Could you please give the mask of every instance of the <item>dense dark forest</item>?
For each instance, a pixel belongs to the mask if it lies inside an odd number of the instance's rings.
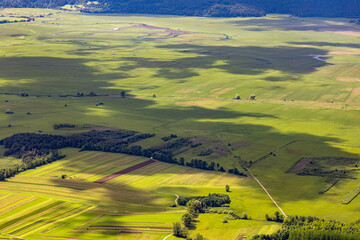
[[[264,0],[199,0],[195,1],[191,0],[179,0],[175,1],[171,0],[99,0],[99,4],[95,9],[90,6],[83,10],[89,12],[98,11],[117,13],[132,13],[155,14],[185,15],[194,16],[230,17],[243,16],[262,16],[268,13],[274,13],[291,14],[296,16],[317,17],[360,17],[360,0]],[[79,4],[87,2],[83,0],[1,0],[0,7],[27,7],[50,8],[56,8],[68,4]]]
[[[172,141],[167,140],[163,144],[147,148],[135,144],[142,140],[155,136],[155,134],[149,133],[141,133],[127,130],[101,131],[94,130],[86,132],[80,133],[67,136],[48,134],[22,133],[11,136],[0,141],[0,145],[4,145],[5,149],[4,156],[12,156],[17,158],[21,158],[24,164],[30,164],[37,159],[48,159],[48,156],[51,155],[51,161],[59,159],[63,157],[57,150],[63,148],[71,147],[80,149],[83,151],[87,150],[120,153],[151,158],[161,161],[181,165],[186,165],[190,167],[206,170],[225,172],[224,168],[213,162],[209,163],[203,160],[197,159],[192,159],[188,162],[182,157],[178,159],[175,156],[188,148],[191,148],[192,142],[189,138],[182,138],[172,134]],[[229,173],[241,176],[247,176],[236,168],[227,170]],[[71,124],[58,124],[57,127],[62,126],[71,126]],[[34,167],[47,163],[43,161],[35,166],[28,165]],[[10,176],[8,173],[6,176]]]

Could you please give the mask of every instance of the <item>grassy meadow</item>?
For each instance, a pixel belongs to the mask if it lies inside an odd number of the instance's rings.
[[[70,134],[79,130],[53,130],[53,123],[85,124],[157,133],[156,137],[140,141],[141,146],[152,146],[162,143],[161,138],[172,133],[191,138],[202,143],[200,147],[180,153],[185,159],[198,158],[219,163],[227,169],[236,167],[242,170],[238,159],[253,163],[250,169],[287,214],[309,215],[348,222],[358,220],[360,212],[360,198],[356,197],[348,204],[342,204],[343,198],[359,186],[359,171],[355,169],[351,178],[342,178],[324,194],[318,194],[330,182],[327,176],[302,176],[288,172],[300,159],[335,157],[360,159],[360,27],[350,23],[348,19],[302,18],[280,15],[272,15],[261,18],[213,18],[135,15],[92,15],[44,9],[2,9],[0,16],[32,15],[36,20],[32,22],[0,24],[0,139],[16,133],[35,132],[58,134]],[[273,214],[277,208],[254,180],[218,172],[205,171],[157,162],[99,185],[93,181],[147,160],[141,157],[95,152],[79,152],[75,149],[65,149],[68,158],[20,174],[0,184],[0,232],[4,238],[21,237],[27,239],[60,239],[64,237],[75,239],[162,239],[171,233],[172,222],[180,220],[185,211],[182,207],[170,208],[176,194],[189,196],[213,193],[225,193],[225,184],[231,184],[231,207],[238,215],[246,211],[253,220],[238,220],[223,224],[221,214],[201,214],[196,228],[191,233],[199,232],[209,239],[234,239],[259,233],[270,233],[279,229],[279,225],[265,221],[265,213]],[[0,157],[0,167],[5,168],[20,161],[15,159]],[[74,97],[78,93],[88,94],[93,90],[98,96]],[[211,148],[212,155],[198,157],[200,152]],[[122,90],[126,90],[127,98],[119,97]],[[248,100],[251,94],[256,94],[256,100]],[[25,93],[30,95],[23,98],[19,93]],[[237,93],[241,100],[233,99]]]

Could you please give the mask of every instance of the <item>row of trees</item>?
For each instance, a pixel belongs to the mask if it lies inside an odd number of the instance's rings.
[[[129,154],[130,155],[142,156],[155,159],[160,161],[177,164],[200,169],[213,171],[217,169],[218,171],[225,172],[224,168],[214,162],[209,163],[200,159],[192,159],[187,163],[182,156],[179,160],[174,156],[183,149],[193,144],[190,138],[179,138],[175,135],[169,136],[176,140],[168,141],[161,145],[145,148],[139,145],[133,145],[133,143],[155,136],[155,134],[147,133],[139,133],[134,131],[124,130],[109,131],[111,130],[101,131],[93,130],[91,131],[66,136],[47,134],[23,133],[11,136],[0,141],[0,144],[5,146],[6,150],[4,153],[5,156],[13,156],[17,158],[23,158],[30,152],[34,151],[40,155],[44,155],[49,154],[51,150],[64,148],[68,147],[79,148],[83,151],[87,150]],[[77,127],[73,124],[63,123],[54,125],[54,129]],[[246,174],[242,173],[236,168],[227,170],[229,173],[242,176],[246,176]]]
[[[280,222],[284,222],[284,216],[282,215],[277,211],[276,210],[275,215],[274,217],[270,217],[267,213],[265,216],[266,220],[269,221]]]
[[[232,17],[263,16],[269,13],[291,14],[296,16],[317,17],[359,17],[359,13],[358,9],[360,4],[358,0],[314,0],[310,1],[298,0],[218,0],[211,1],[207,0],[199,0],[195,1],[189,0],[179,0],[175,1],[165,0],[101,0],[94,8],[90,5],[83,11],[91,12],[100,10],[104,12],[129,13],[163,14],[180,15],[212,16],[215,17]],[[54,8],[63,6],[67,4],[76,4],[82,2],[79,0],[21,0],[1,0],[0,7],[35,8]]]
[[[25,171],[29,169],[32,169],[52,162],[60,159],[64,157],[61,153],[56,150],[52,150],[49,154],[45,155],[37,155],[39,154],[32,155],[29,152],[27,155],[23,160],[21,164],[16,164],[15,166],[5,169],[0,170],[0,181],[2,181],[19,173]]]
[[[196,205],[195,212],[197,212],[201,213],[205,212],[205,209],[209,207],[220,207],[224,205],[225,204],[230,204],[231,201],[229,196],[225,194],[221,194],[213,193],[215,194],[210,194],[207,196],[198,196],[186,197],[180,196],[178,200],[178,204],[182,206],[187,206],[187,205],[190,201],[195,200],[199,201],[200,205]],[[192,204],[191,207],[193,207]]]

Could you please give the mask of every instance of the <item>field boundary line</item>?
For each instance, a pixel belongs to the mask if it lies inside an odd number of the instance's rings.
[[[250,170],[246,168],[246,169],[255,180],[261,187],[272,201],[280,211],[285,217],[289,217],[287,215],[281,208],[278,204],[273,198],[267,190],[261,183],[254,175]]]

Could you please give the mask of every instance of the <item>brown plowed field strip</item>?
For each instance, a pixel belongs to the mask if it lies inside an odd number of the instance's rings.
[[[125,229],[137,228],[140,229],[151,229],[168,230],[173,228],[171,227],[165,227],[149,226],[123,226],[107,225],[93,225],[95,226],[90,226],[90,228],[108,228]]]
[[[148,160],[148,161],[138,164],[122,170],[118,172],[112,174],[102,178],[95,181],[93,182],[95,183],[99,183],[101,184],[111,180],[120,176],[136,170],[151,164],[157,161],[153,160]]]

